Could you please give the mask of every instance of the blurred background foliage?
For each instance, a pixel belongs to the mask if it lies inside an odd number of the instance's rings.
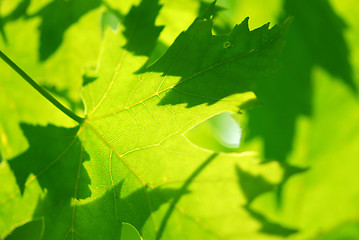
[[[200,147],[220,152],[257,152],[267,170],[265,175],[237,170],[240,188],[247,203],[241,207],[247,210],[248,217],[258,221],[257,232],[245,239],[359,239],[359,106],[358,97],[359,75],[359,0],[218,0],[214,29],[214,34],[227,34],[234,26],[248,16],[251,30],[271,21],[271,26],[294,14],[294,21],[288,34],[287,44],[280,57],[276,71],[271,76],[256,83],[253,88],[257,101],[246,104],[239,113],[222,113],[200,124],[187,133],[188,140]],[[126,14],[137,1],[99,0],[0,0],[0,47],[28,73],[71,109],[79,114],[83,114],[81,99],[82,82],[94,80],[95,76],[83,75],[95,68],[103,31],[106,26],[116,29],[117,24],[126,24]],[[0,61],[0,160],[2,164],[26,150],[28,145],[18,123],[44,124],[51,123],[71,128],[73,123],[54,108],[4,64]],[[195,17],[208,6],[209,2],[194,0],[161,0],[162,7],[156,20],[156,26],[165,26],[158,29],[159,38],[151,54],[145,48],[141,51],[150,57],[148,64],[162,55],[178,34],[189,26]],[[136,239],[135,230],[126,225],[124,233]],[[131,52],[131,45],[126,46]]]

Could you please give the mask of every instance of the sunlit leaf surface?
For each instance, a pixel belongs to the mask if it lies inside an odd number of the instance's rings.
[[[315,239],[330,240],[358,238],[359,194],[358,176],[359,162],[359,106],[357,94],[359,61],[359,26],[357,21],[359,2],[354,0],[336,1],[249,1],[218,0],[216,4],[204,1],[188,0],[97,1],[65,0],[48,1],[32,0],[14,1],[2,0],[0,11],[1,49],[70,109],[87,119],[80,125],[75,124],[21,79],[5,63],[1,63],[0,110],[0,238],[8,240],[21,239],[124,239],[128,240],[175,239]],[[281,23],[275,26],[261,25],[268,20]]]

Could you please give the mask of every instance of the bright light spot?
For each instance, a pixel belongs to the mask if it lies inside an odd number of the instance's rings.
[[[241,135],[242,131],[238,123],[233,118],[231,113],[225,112],[227,113],[222,113],[213,117],[213,118],[209,119],[209,121],[213,127],[213,130],[215,135],[220,142],[225,146],[231,148],[237,148],[239,147]]]

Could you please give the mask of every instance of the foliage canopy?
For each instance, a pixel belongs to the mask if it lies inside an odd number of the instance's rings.
[[[139,1],[89,0],[25,0],[11,1],[3,0],[1,4],[0,30],[2,35],[1,49],[73,113],[84,118],[75,122],[29,86],[4,63],[0,64],[1,75],[0,156],[0,237],[6,239],[239,239],[358,239],[359,193],[358,177],[359,161],[359,105],[357,97],[359,47],[354,44],[359,37],[355,8],[359,3],[349,0],[336,4],[326,0],[311,1],[283,0],[281,14],[273,10],[271,18],[280,22],[271,28],[268,23],[250,31],[248,19],[240,15],[247,14],[254,19],[269,16],[258,10],[251,15],[246,3],[263,7],[262,1],[220,1],[214,3],[192,0],[145,0]],[[206,120],[226,112],[232,112],[242,127],[241,145],[237,148],[227,148],[214,141],[212,127]],[[336,13],[346,12],[345,19],[352,28],[345,33],[344,17]],[[234,18],[245,19],[239,24],[233,24]]]

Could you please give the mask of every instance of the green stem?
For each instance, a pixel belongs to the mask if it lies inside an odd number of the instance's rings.
[[[0,58],[2,59],[14,70],[26,81],[34,88],[43,96],[48,100],[56,107],[68,116],[80,124],[84,121],[84,118],[82,118],[78,116],[70,110],[63,105],[57,100],[47,91],[39,85],[28,75],[18,66],[1,51],[0,52]]]

